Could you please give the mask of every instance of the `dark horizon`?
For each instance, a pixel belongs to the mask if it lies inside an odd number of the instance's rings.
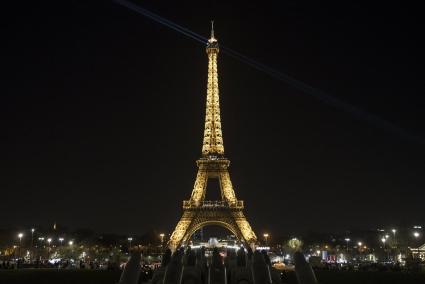
[[[190,197],[197,169],[194,161],[200,157],[206,94],[207,60],[204,46],[111,1],[72,1],[66,5],[48,2],[9,6],[4,21],[5,40],[2,46],[3,92],[0,114],[3,120],[1,198],[2,208],[7,217],[0,220],[0,228],[56,223],[75,228],[89,228],[99,232],[140,234],[152,230],[171,232],[181,215],[182,201]],[[226,157],[231,161],[230,174],[238,198],[245,201],[245,213],[258,236],[266,231],[276,234],[294,231],[339,231],[404,225],[425,224],[423,205],[425,184],[425,145],[388,131],[321,102],[220,52],[218,65],[223,134]],[[413,135],[425,139],[424,56],[421,38],[424,22],[421,3],[373,5],[287,2],[255,5],[209,1],[209,10],[199,3],[158,3],[154,1],[134,1],[134,3],[207,37],[209,33],[209,21],[214,18],[216,35],[220,43],[368,112],[383,118]]]

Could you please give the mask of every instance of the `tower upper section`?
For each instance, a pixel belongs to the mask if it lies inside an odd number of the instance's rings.
[[[223,139],[221,125],[219,94],[218,79],[217,62],[217,58],[219,51],[218,41],[214,36],[214,30],[213,23],[212,21],[211,33],[211,37],[209,38],[206,50],[208,57],[208,69],[207,92],[205,123],[202,151],[202,156],[217,155],[223,155],[224,153]]]

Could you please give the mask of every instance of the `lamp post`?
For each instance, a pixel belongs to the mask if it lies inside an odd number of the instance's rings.
[[[387,238],[386,237],[382,237],[381,240],[383,244],[384,254],[386,250],[386,248],[385,246]],[[387,259],[388,261],[388,257],[387,255]]]
[[[385,249],[386,237],[385,239],[384,236],[381,240],[383,243],[384,251]]]
[[[161,249],[163,249],[163,243],[165,234],[163,233],[162,233],[158,236],[160,236],[161,242]]]
[[[19,242],[19,249],[18,258],[22,257],[21,256],[21,245],[23,234],[24,233],[20,233],[18,234]]]
[[[346,244],[346,249],[348,255],[348,247],[350,239],[351,238],[345,238]]]
[[[48,238],[47,240],[48,244],[48,254],[47,258],[49,258],[50,254],[51,246],[50,248],[51,241],[52,243],[52,238]]]
[[[269,234],[268,233],[264,233],[263,236],[265,239],[265,243],[267,247],[268,244],[268,240]]]
[[[61,238],[58,239],[60,243],[61,247],[62,245],[62,244],[64,240],[65,239],[61,237]]]
[[[33,257],[33,237],[35,229],[36,228],[31,228],[31,253],[30,257],[31,261]]]
[[[33,227],[31,230],[31,249],[33,246],[33,237],[35,229]]]
[[[420,233],[416,231],[413,233],[413,237],[414,236],[416,240],[420,237]],[[416,257],[420,258],[420,254],[419,245],[417,245],[417,252],[418,256]],[[417,240],[416,243],[418,244]]]
[[[129,244],[129,252],[131,249],[131,243],[133,239],[134,238],[130,237],[128,238]]]

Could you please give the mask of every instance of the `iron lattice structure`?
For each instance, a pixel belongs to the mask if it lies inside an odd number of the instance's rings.
[[[217,58],[219,51],[219,46],[212,29],[210,38],[207,45],[206,50],[208,57],[208,72],[207,93],[205,123],[202,152],[202,157],[197,161],[198,171],[190,200],[183,201],[183,215],[177,225],[168,242],[169,247],[173,250],[182,245],[187,243],[194,232],[206,225],[218,225],[226,228],[230,231],[241,241],[252,247],[256,242],[257,238],[251,227],[243,214],[243,201],[237,199],[232,184],[228,170],[230,161],[224,157],[224,149],[221,125],[219,97],[217,62]],[[209,178],[216,178],[219,180],[221,195],[221,200],[217,201],[206,201],[205,199],[207,182]]]

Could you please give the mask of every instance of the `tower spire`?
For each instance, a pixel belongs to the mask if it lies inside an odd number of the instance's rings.
[[[211,33],[210,40],[212,40],[210,41],[215,40],[214,33],[214,20],[211,20]]]
[[[217,58],[219,52],[219,48],[217,40],[214,36],[214,31],[213,20],[211,23],[211,37],[208,41],[206,49],[208,57],[208,69],[207,92],[205,123],[203,143],[202,152],[203,156],[216,155],[224,155],[224,150],[221,126],[220,110],[218,81]]]

